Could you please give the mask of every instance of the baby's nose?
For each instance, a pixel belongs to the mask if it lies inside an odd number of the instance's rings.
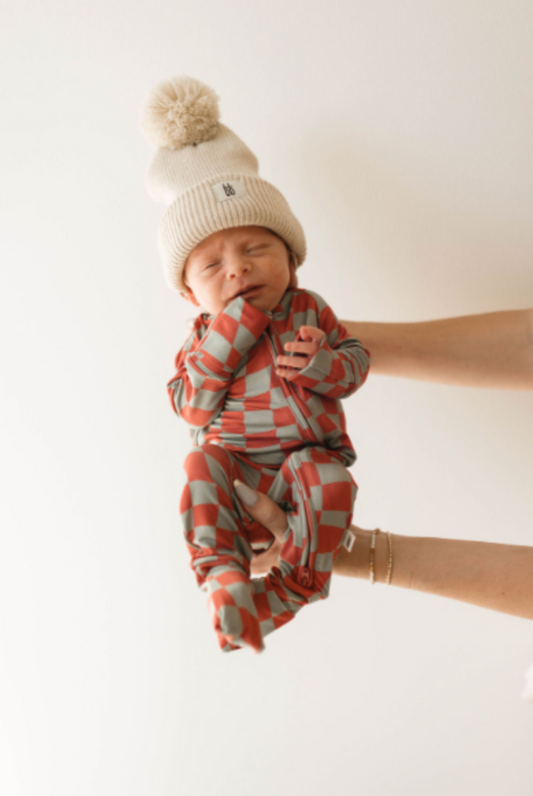
[[[239,277],[250,270],[251,264],[245,260],[237,259],[230,262],[228,265],[227,273],[229,278]]]

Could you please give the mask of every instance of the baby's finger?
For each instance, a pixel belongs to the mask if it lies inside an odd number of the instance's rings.
[[[315,354],[318,350],[319,346],[316,342],[291,342],[284,345],[286,350],[311,356]]]
[[[276,361],[277,365],[297,369],[302,369],[307,365],[309,361],[309,357],[303,357],[277,356]]]
[[[301,372],[295,369],[289,368],[284,368],[280,367],[276,368],[276,372],[281,378],[289,379],[299,374]]]
[[[312,326],[302,326],[299,330],[300,336],[305,340],[315,340],[321,343],[325,336],[325,332],[322,330]]]

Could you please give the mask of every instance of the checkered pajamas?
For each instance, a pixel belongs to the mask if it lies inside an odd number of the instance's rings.
[[[346,468],[355,462],[355,453],[345,429],[345,419],[339,399],[351,394],[366,381],[370,356],[357,340],[350,338],[324,300],[308,290],[287,291],[279,305],[271,313],[263,313],[238,297],[213,319],[203,314],[196,320],[194,330],[176,359],[177,374],[167,385],[173,408],[190,425],[194,446],[185,463],[187,479],[180,506],[188,550],[198,583],[208,594],[208,604],[221,649],[227,651],[246,646],[261,651],[264,636],[289,621],[303,605],[328,596],[333,564],[348,533],[357,488]],[[264,493],[288,510],[288,527],[281,552],[280,565],[263,578],[250,578],[251,553],[272,537],[249,519],[232,490],[235,477]],[[286,342],[299,340],[298,330],[303,324],[322,328],[326,335],[309,364],[290,379],[279,378],[275,370],[275,359]]]

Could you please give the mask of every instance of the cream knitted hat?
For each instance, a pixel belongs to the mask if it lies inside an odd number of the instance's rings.
[[[140,125],[149,142],[158,148],[150,164],[147,176],[147,187],[151,197],[168,205],[159,225],[158,242],[167,281],[172,288],[184,292],[183,272],[188,255],[200,242],[215,232],[233,227],[255,225],[268,228],[283,239],[295,256],[297,267],[306,257],[306,243],[302,228],[282,194],[272,185],[259,177],[257,158],[232,130],[219,122],[218,97],[212,89],[193,78],[183,76],[160,82],[152,91],[144,103]]]

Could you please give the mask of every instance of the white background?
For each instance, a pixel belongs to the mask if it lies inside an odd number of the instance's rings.
[[[376,321],[407,321],[533,306],[533,7],[525,0],[371,0],[219,2],[215,0],[94,0],[90,3],[20,0],[1,12],[1,356],[2,472],[0,582],[0,791],[3,796],[226,796],[333,793],[339,796],[531,796],[533,704],[520,698],[533,650],[531,622],[414,592],[335,578],[330,599],[303,611],[292,624],[269,637],[264,655],[220,652],[186,554],[178,514],[182,462],[189,448],[188,431],[172,412],[165,388],[192,309],[164,283],[155,234],[163,208],[150,201],[143,182],[152,151],[137,128],[141,103],[153,84],[173,75],[190,74],[216,88],[223,119],[259,157],[261,174],[283,192],[307,233],[309,256],[300,273],[301,284],[323,295],[340,317]],[[532,545],[532,394],[445,387],[371,376],[362,391],[344,404],[358,457],[353,473],[360,488],[354,521],[403,533]]]

